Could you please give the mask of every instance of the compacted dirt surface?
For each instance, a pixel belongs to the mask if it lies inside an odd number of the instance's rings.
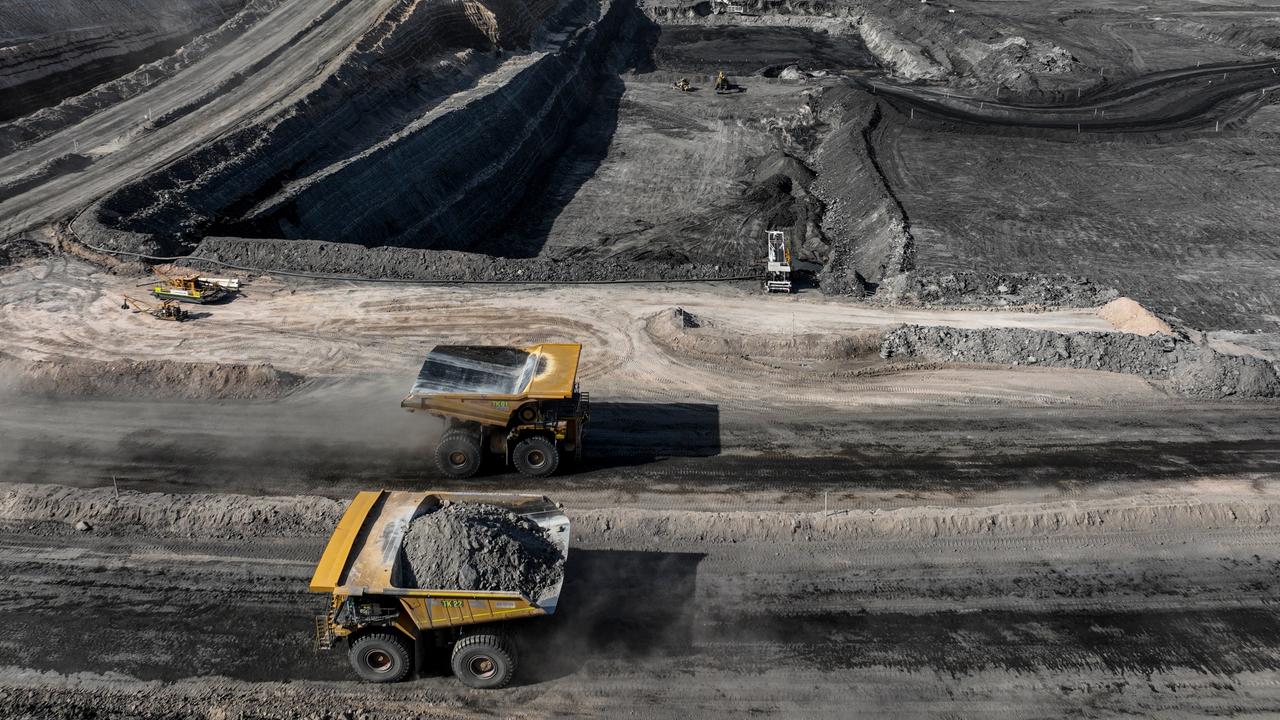
[[[1005,365],[930,364],[881,358],[878,338],[901,323],[1099,333],[1152,329],[1138,309],[978,310],[892,308],[813,295],[761,298],[752,287],[714,285],[444,288],[251,278],[242,295],[186,323],[165,323],[121,309],[115,299],[143,278],[106,273],[74,259],[32,260],[3,274],[3,324],[14,374],[60,366],[68,383],[85,373],[84,347],[104,366],[139,353],[166,368],[188,364],[194,377],[239,377],[231,368],[269,361],[288,385],[267,384],[246,400],[211,379],[179,398],[127,384],[64,392],[48,381],[9,390],[0,413],[5,487],[0,488],[0,604],[9,620],[0,643],[0,694],[19,717],[343,717],[592,716],[634,713],[648,717],[771,715],[829,717],[867,717],[1270,714],[1280,710],[1272,678],[1280,662],[1280,629],[1274,611],[1280,408],[1268,399],[1196,400],[1134,374]],[[326,602],[305,588],[325,540],[353,492],[371,488],[542,492],[566,505],[575,532],[557,614],[520,627],[521,671],[513,688],[487,693],[466,690],[434,661],[401,686],[355,684],[341,654],[313,651],[311,618]],[[443,479],[430,463],[438,422],[399,409],[426,348],[437,343],[563,341],[585,341],[581,382],[594,396],[587,457],[561,475],[532,483],[498,466],[467,482]]]
[[[0,9],[0,702],[3,717],[149,719],[577,717],[1274,717],[1280,715],[1280,486],[1280,235],[1275,228],[1280,127],[1280,12],[1254,4],[989,2],[586,0],[185,0],[175,3],[12,2]],[[434,652],[401,684],[357,684],[343,652],[314,650],[314,619],[330,598],[307,591],[318,557],[355,492],[372,489],[540,493],[563,505],[573,535],[555,615],[511,623],[521,658],[514,684],[499,691],[466,690]],[[528,345],[582,343],[581,385],[592,397],[583,458],[535,481],[493,459],[468,481],[443,477],[433,462],[442,422],[399,406],[434,345]],[[169,323],[137,311],[153,283],[192,271],[242,279],[242,292]],[[764,295],[765,232],[784,232],[800,293]]]

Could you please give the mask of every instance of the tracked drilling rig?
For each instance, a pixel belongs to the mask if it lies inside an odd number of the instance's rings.
[[[777,230],[767,230],[766,235],[767,256],[766,265],[765,288],[767,292],[780,292],[791,293],[794,289],[792,277],[792,255],[790,245],[785,231]]]

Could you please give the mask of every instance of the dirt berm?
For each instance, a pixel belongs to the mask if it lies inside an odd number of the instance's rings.
[[[1226,397],[1267,398],[1280,396],[1280,377],[1274,364],[1258,357],[1230,355],[1188,341],[1180,336],[1098,332],[1069,333],[1013,328],[964,329],[948,327],[906,325],[885,333],[881,348],[882,358],[902,357],[934,361],[1075,368],[1132,374],[1163,383],[1174,393],[1195,397],[1218,398]]]
[[[1019,537],[1190,528],[1205,530],[1273,527],[1280,519],[1280,502],[1267,496],[1154,494],[1121,498],[969,507],[914,507],[884,510],[712,512],[609,508],[570,511],[574,542],[600,548],[623,544],[634,550],[668,543],[807,542],[873,537],[896,538],[959,538],[981,536]],[[65,529],[84,521],[95,534],[183,535],[194,538],[251,537],[327,537],[345,510],[345,502],[314,496],[185,495],[123,491],[117,495],[111,487],[88,489],[39,484],[13,484],[0,493],[0,522],[61,526]]]
[[[447,503],[440,508],[414,518],[403,540],[398,586],[418,588],[499,591],[517,591],[536,602],[563,577],[565,557],[539,525],[508,510],[488,504]]]
[[[124,360],[98,361],[74,358],[51,360],[21,360],[0,353],[0,392],[51,397],[121,397],[185,399],[224,399],[279,398],[296,388],[304,380],[301,376],[278,370],[269,364],[193,363],[163,360]]]

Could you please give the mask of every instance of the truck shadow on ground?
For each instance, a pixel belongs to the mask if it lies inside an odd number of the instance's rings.
[[[701,553],[682,553],[598,550],[575,550],[570,553],[565,582],[556,615],[526,621],[516,631],[521,654],[517,684],[533,684],[575,673],[586,664],[660,655],[673,658],[693,652],[696,581],[697,569],[705,555]]]
[[[583,461],[565,468],[568,473],[580,472],[653,463],[661,458],[680,457],[716,457],[721,451],[720,409],[718,405],[701,403],[592,402],[590,422],[587,426]]]

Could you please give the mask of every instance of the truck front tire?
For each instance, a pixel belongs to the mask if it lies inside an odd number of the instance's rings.
[[[547,477],[555,472],[559,464],[559,451],[554,441],[542,436],[533,436],[520,441],[516,446],[513,452],[513,462],[520,473],[532,477]]]
[[[439,443],[436,453],[436,463],[439,470],[444,474],[452,478],[463,479],[472,477],[479,471],[482,460],[482,453],[479,440],[473,433],[457,430],[446,432]]]
[[[412,657],[404,642],[393,634],[376,632],[362,636],[350,644],[348,653],[351,664],[358,676],[364,681],[380,683],[397,682],[404,679],[412,669]]]
[[[454,674],[461,682],[469,687],[479,689],[494,689],[504,687],[510,683],[514,675],[516,666],[516,656],[514,650],[505,639],[498,635],[478,634],[463,637],[455,644],[451,658],[451,664]]]

